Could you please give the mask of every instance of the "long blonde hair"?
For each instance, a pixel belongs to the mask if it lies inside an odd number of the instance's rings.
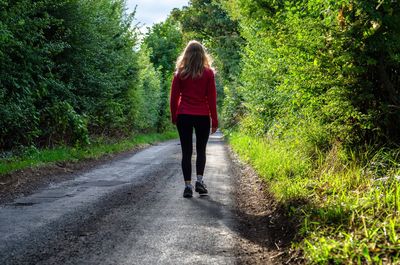
[[[203,74],[204,68],[211,68],[212,62],[212,58],[207,52],[204,46],[198,41],[193,40],[188,43],[186,47],[182,53],[178,58],[176,64],[176,72],[183,80],[189,77],[194,78],[200,77]]]

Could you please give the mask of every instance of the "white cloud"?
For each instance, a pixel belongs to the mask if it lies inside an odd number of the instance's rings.
[[[157,23],[165,20],[173,8],[180,8],[188,4],[188,0],[127,0],[127,7],[129,11],[133,11],[137,4],[136,15],[135,17],[137,22],[144,26],[151,26],[155,23]]]

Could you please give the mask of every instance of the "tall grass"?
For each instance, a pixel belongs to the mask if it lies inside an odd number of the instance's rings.
[[[111,142],[105,139],[98,139],[95,143],[82,148],[66,147],[59,147],[52,149],[47,149],[39,150],[34,148],[26,149],[22,155],[0,159],[0,176],[7,173],[20,169],[31,167],[39,166],[51,163],[68,161],[72,162],[90,158],[98,158],[104,155],[126,151],[138,146],[145,144],[176,138],[178,134],[174,131],[170,131],[163,133],[155,133],[135,135],[130,138],[127,138],[122,140]]]
[[[232,132],[229,137],[230,144],[240,157],[252,165],[263,179],[268,182],[271,191],[279,202],[288,206],[291,215],[295,218],[299,218],[301,225],[298,235],[299,241],[293,244],[294,248],[301,250],[309,263],[315,264],[400,264],[400,176],[400,166],[398,162],[399,152],[379,151],[371,158],[372,151],[360,160],[361,155],[355,156],[349,151],[344,152],[339,144],[334,144],[330,150],[311,155],[309,150],[285,140],[269,140],[250,136],[237,132]]]

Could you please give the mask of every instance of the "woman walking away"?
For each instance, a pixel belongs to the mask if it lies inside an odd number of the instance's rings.
[[[195,191],[201,195],[209,193],[203,180],[203,176],[206,160],[206,147],[210,132],[210,115],[212,126],[211,133],[215,133],[218,126],[218,121],[216,107],[216,88],[215,84],[214,73],[211,67],[211,58],[207,53],[202,44],[196,41],[190,41],[176,63],[176,71],[172,83],[170,102],[170,106],[172,123],[176,124],[179,134],[182,152],[182,169],[185,183],[185,187],[183,197],[189,198],[193,196],[191,181],[192,165],[191,166],[192,150],[192,136],[194,127],[196,138],[196,167],[197,179],[195,185]]]

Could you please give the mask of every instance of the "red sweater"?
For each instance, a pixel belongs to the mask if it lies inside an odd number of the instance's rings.
[[[201,77],[194,79],[190,78],[182,79],[175,73],[172,83],[170,101],[171,119],[175,125],[178,114],[205,115],[210,115],[212,120],[212,127],[218,127],[218,120],[216,106],[216,88],[214,76],[214,73],[211,69],[205,68]]]

